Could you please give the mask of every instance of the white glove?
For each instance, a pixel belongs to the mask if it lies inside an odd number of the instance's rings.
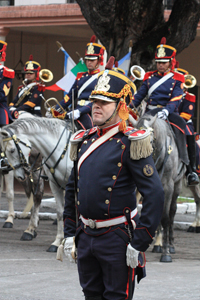
[[[16,108],[14,107],[9,107],[9,110],[12,111],[16,110]]]
[[[50,111],[46,111],[45,116],[45,117],[50,118],[52,118],[52,115]]]
[[[158,118],[161,119],[166,120],[169,114],[169,111],[166,109],[162,109],[162,110],[158,112]]]
[[[138,265],[138,259],[139,251],[135,249],[130,245],[132,244],[129,244],[127,248],[126,255],[126,260],[127,266],[130,266],[132,268],[136,268]]]
[[[79,110],[77,109],[75,110],[74,111],[74,120],[77,120],[80,116],[81,114]],[[68,113],[67,114],[70,120],[71,119],[73,118],[73,112],[72,111]]]
[[[66,239],[64,245],[64,252],[66,256],[69,260],[69,261],[73,263],[74,262],[76,261],[72,258],[72,257],[71,253],[73,245],[73,237],[69,237],[67,238]]]

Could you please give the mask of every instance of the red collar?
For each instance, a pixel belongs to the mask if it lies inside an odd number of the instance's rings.
[[[90,75],[93,75],[100,72],[100,69],[94,69],[96,70],[88,71],[89,76]]]
[[[168,71],[164,73],[160,73],[158,70],[157,73],[159,76],[164,76],[171,72],[171,70]]]
[[[97,132],[98,136],[102,136],[103,135],[110,130],[115,127],[119,126],[119,124],[120,122],[117,123],[112,125],[108,127],[101,129],[98,127],[97,128]]]

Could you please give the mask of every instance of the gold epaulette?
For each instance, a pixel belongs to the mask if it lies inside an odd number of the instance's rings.
[[[145,158],[151,155],[153,151],[152,143],[153,139],[153,132],[152,128],[144,129],[137,129],[133,128],[130,130],[129,128],[124,134],[129,137],[127,138],[131,141],[130,152],[130,158],[134,160],[138,160],[142,158]]]
[[[80,130],[76,132],[71,136],[70,141],[71,146],[70,151],[70,158],[72,161],[76,161],[78,157],[77,158],[78,144],[81,142],[87,137],[91,134],[95,132],[96,132],[97,128],[95,127],[92,128],[87,130]]]

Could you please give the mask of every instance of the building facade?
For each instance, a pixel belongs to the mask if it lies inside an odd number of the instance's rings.
[[[42,68],[48,69],[52,71],[54,78],[50,85],[62,78],[64,65],[64,53],[58,51],[56,41],[60,42],[77,64],[79,56],[84,57],[85,47],[93,33],[82,14],[80,8],[77,3],[73,0],[0,0],[0,39],[5,40],[8,44],[6,62],[6,66],[15,69],[17,75],[13,82],[13,86],[9,98],[10,103],[17,91],[17,88],[21,82],[20,74],[24,64],[32,53],[34,60],[40,63]],[[196,39],[191,43],[189,47],[182,51],[177,57],[181,68],[185,69],[197,79],[197,86],[191,92],[195,93],[197,98],[196,111],[194,120],[197,132],[200,132],[200,124],[199,120],[200,114],[200,60],[198,56],[198,50],[200,47],[200,27],[198,27]],[[173,0],[164,0],[165,9],[165,19],[167,20],[170,14],[170,9],[173,4]],[[45,91],[45,98],[55,97],[60,101],[63,96],[63,92],[54,92]]]

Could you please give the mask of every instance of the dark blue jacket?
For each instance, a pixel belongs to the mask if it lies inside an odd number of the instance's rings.
[[[175,75],[168,79],[154,90],[148,99],[147,104],[155,106],[159,105],[165,107],[170,113],[174,112],[178,112],[178,108],[182,99],[183,91],[184,75],[180,74],[173,71],[169,71]],[[137,107],[141,102],[148,94],[149,89],[159,80],[164,76],[167,75],[166,73],[162,74],[157,71],[152,72],[147,72],[144,77],[142,86],[139,90],[134,96],[132,103]]]
[[[135,191],[136,186],[143,197],[143,208],[140,219],[138,215],[134,219],[137,225],[131,245],[138,250],[144,251],[149,247],[161,218],[164,200],[164,193],[160,179],[157,172],[151,155],[149,157],[136,160],[130,159],[130,148],[131,142],[125,134],[119,132],[105,142],[89,155],[83,162],[78,173],[78,181],[77,185],[78,197],[78,213],[84,217],[99,220],[106,220],[124,215],[125,208],[129,208],[132,212],[136,207],[136,200]],[[74,193],[74,174],[72,170],[66,189],[64,215],[64,233],[65,237],[74,236],[76,228],[75,216]],[[101,131],[97,130],[86,138],[80,145],[78,152],[78,160],[86,150],[92,145],[95,140],[99,138],[100,132]],[[109,231],[114,229],[111,227],[99,229],[91,229],[85,226],[79,221],[80,228],[88,234],[97,235],[104,234]],[[117,226],[123,230],[125,225]]]

